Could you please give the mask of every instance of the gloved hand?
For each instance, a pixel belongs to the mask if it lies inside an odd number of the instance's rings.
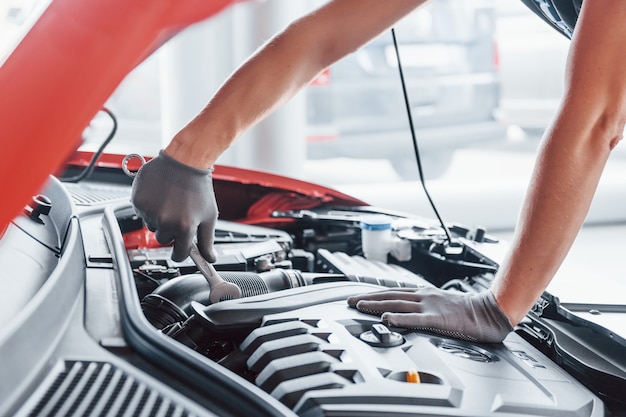
[[[215,227],[218,211],[213,188],[212,169],[204,170],[185,165],[170,157],[162,149],[158,156],[146,163],[138,172],[132,185],[131,200],[136,212],[145,222],[149,230],[153,231],[158,242],[164,245],[174,242],[172,256],[173,261],[182,261],[189,255],[193,239],[197,232],[198,249],[208,262],[215,262],[216,258],[213,247]]]
[[[436,288],[422,288],[407,290],[390,290],[349,297],[348,302],[349,306],[369,314],[381,315],[382,322],[390,326],[429,331],[450,337],[475,342],[501,342],[513,329],[508,318],[498,305],[492,292],[487,290],[477,294],[472,294],[443,290]]]

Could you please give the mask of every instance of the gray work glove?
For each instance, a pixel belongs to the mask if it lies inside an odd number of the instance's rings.
[[[193,239],[197,232],[198,249],[208,262],[215,262],[216,258],[213,247],[215,226],[218,215],[218,210],[213,188],[212,169],[204,170],[185,165],[170,157],[161,150],[158,156],[149,161],[138,171],[132,186],[131,201],[138,216],[143,219],[149,230],[153,231],[158,242],[164,245],[174,242],[171,259],[181,262],[189,255]]]
[[[508,318],[497,304],[493,293],[489,290],[476,294],[472,294],[443,290],[436,288],[421,288],[409,290],[390,290],[349,297],[348,302],[349,306],[357,309],[362,312],[381,316],[382,321],[389,326],[428,331],[455,338],[475,342],[501,342],[513,329]]]

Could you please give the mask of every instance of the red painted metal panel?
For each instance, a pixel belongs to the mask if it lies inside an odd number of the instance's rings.
[[[216,180],[227,180],[242,183],[251,183],[270,188],[293,192],[316,199],[324,203],[351,206],[363,206],[368,205],[368,203],[333,189],[316,184],[308,182],[261,171],[256,171],[240,168],[220,165],[216,165],[213,177]]]
[[[129,71],[174,34],[190,24],[215,14],[234,0],[54,0],[0,68],[0,137],[2,141],[0,156],[0,175],[3,195],[0,207],[0,230],[4,229],[45,182],[49,174],[55,172],[77,146],[83,130]]]

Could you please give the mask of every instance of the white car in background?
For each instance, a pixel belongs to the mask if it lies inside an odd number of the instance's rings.
[[[501,86],[496,33],[496,2],[489,0],[439,0],[431,3],[403,19],[395,27],[410,108],[425,174],[429,178],[438,177],[449,167],[455,150],[474,145],[505,140],[506,125],[498,119]],[[307,90],[307,119],[309,131],[307,158],[314,159],[342,157],[362,159],[388,159],[403,178],[417,178],[417,166],[408,127],[409,123],[402,92],[397,60],[391,33],[387,32],[337,63]]]

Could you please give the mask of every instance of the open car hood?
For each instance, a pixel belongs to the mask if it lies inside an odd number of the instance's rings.
[[[215,14],[234,1],[214,0],[203,2],[188,0],[169,2],[147,0],[130,2],[122,0],[103,1],[53,0],[44,10],[0,67],[0,87],[3,97],[0,101],[0,128],[4,139],[0,162],[0,177],[14,179],[4,185],[5,202],[0,209],[0,231],[13,218],[44,183],[48,175],[57,171],[79,144],[82,132],[122,80],[134,67],[176,33],[191,24]]]

